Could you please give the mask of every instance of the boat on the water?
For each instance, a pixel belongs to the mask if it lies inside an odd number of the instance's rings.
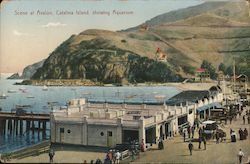
[[[57,104],[60,102],[47,102],[48,105]]]
[[[16,109],[19,109],[30,108],[33,106],[31,105],[16,105]]]
[[[6,99],[7,98],[7,94],[6,96],[3,92],[0,96],[0,99]]]
[[[45,84],[42,89],[44,91],[48,91],[48,88]]]
[[[28,95],[27,98],[36,98],[34,96],[30,95]]]
[[[18,91],[14,90],[8,90],[8,93],[16,93]]]
[[[23,87],[19,88],[20,91],[26,91],[27,89]]]

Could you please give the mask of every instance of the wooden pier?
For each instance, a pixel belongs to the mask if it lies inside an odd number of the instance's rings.
[[[31,133],[34,134],[35,132],[36,131],[41,132],[42,130],[42,135],[45,136],[46,136],[46,125],[50,120],[50,115],[48,114],[42,114],[30,113],[26,113],[22,115],[17,115],[16,113],[8,112],[0,112],[0,135],[12,134],[13,135],[22,135],[25,133],[33,132]]]

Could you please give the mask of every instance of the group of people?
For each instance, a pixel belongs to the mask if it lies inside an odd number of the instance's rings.
[[[245,124],[247,118],[248,124],[250,124],[250,111],[246,111],[246,113],[247,114],[243,115],[243,124]]]
[[[105,160],[104,159],[104,164],[119,164],[121,156],[121,153],[117,150],[109,150],[107,153]],[[101,163],[97,163],[95,164],[99,164]]]
[[[243,130],[241,128],[238,130],[239,136],[239,140],[243,140],[247,139],[248,135],[248,132],[246,128]],[[238,138],[236,136],[236,132],[234,130],[230,129],[231,141],[232,142],[236,142],[236,138]]]
[[[191,126],[188,126],[187,129],[183,129],[182,131],[183,139],[184,137],[184,142],[186,142],[186,135],[188,135],[189,140],[190,138],[194,138],[194,135],[196,127],[195,125]]]
[[[205,151],[206,149],[206,137],[204,131],[204,127],[202,128],[198,126],[196,127],[199,129],[198,132],[199,136],[198,140],[199,144],[198,149],[201,149],[201,145],[203,142],[204,148]],[[192,153],[194,146],[191,140],[189,140],[188,148],[190,153],[191,156],[192,154]],[[192,138],[194,138],[194,134],[196,125],[192,126],[191,126],[186,130],[189,131],[190,131],[192,135]],[[184,141],[185,143],[185,133],[183,133]],[[191,136],[189,135],[188,137],[190,138]],[[189,129],[191,130],[188,130]]]

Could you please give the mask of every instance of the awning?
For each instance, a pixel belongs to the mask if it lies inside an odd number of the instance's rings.
[[[212,107],[214,107],[216,109],[223,108],[223,107],[220,103],[216,102],[214,102],[213,104],[212,102]]]
[[[198,107],[197,110],[199,112],[209,109],[212,109],[210,110],[214,109],[223,108],[223,107],[220,103],[216,102],[206,105],[202,106],[203,107]]]

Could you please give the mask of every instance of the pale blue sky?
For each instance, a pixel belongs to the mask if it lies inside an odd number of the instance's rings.
[[[196,5],[204,2],[201,0],[128,0],[49,0],[17,0],[15,1],[6,1],[1,4],[1,43],[0,66],[0,72],[21,72],[24,67],[45,58],[63,41],[73,34],[77,34],[87,29],[95,28],[95,29],[118,30],[129,28],[140,24],[151,18],[169,11]],[[103,15],[94,16],[90,13],[94,10],[99,11],[110,11],[114,10],[129,11],[133,11],[134,14],[125,16],[109,15],[111,16]],[[55,11],[70,11],[74,12],[74,15],[57,15]],[[49,15],[45,16],[36,14],[37,10],[44,11],[53,12],[53,15]],[[80,10],[84,11],[89,10],[90,15],[75,15],[75,10]],[[29,15],[15,15],[15,11],[22,12],[28,12]],[[34,11],[34,16],[29,14]]]

